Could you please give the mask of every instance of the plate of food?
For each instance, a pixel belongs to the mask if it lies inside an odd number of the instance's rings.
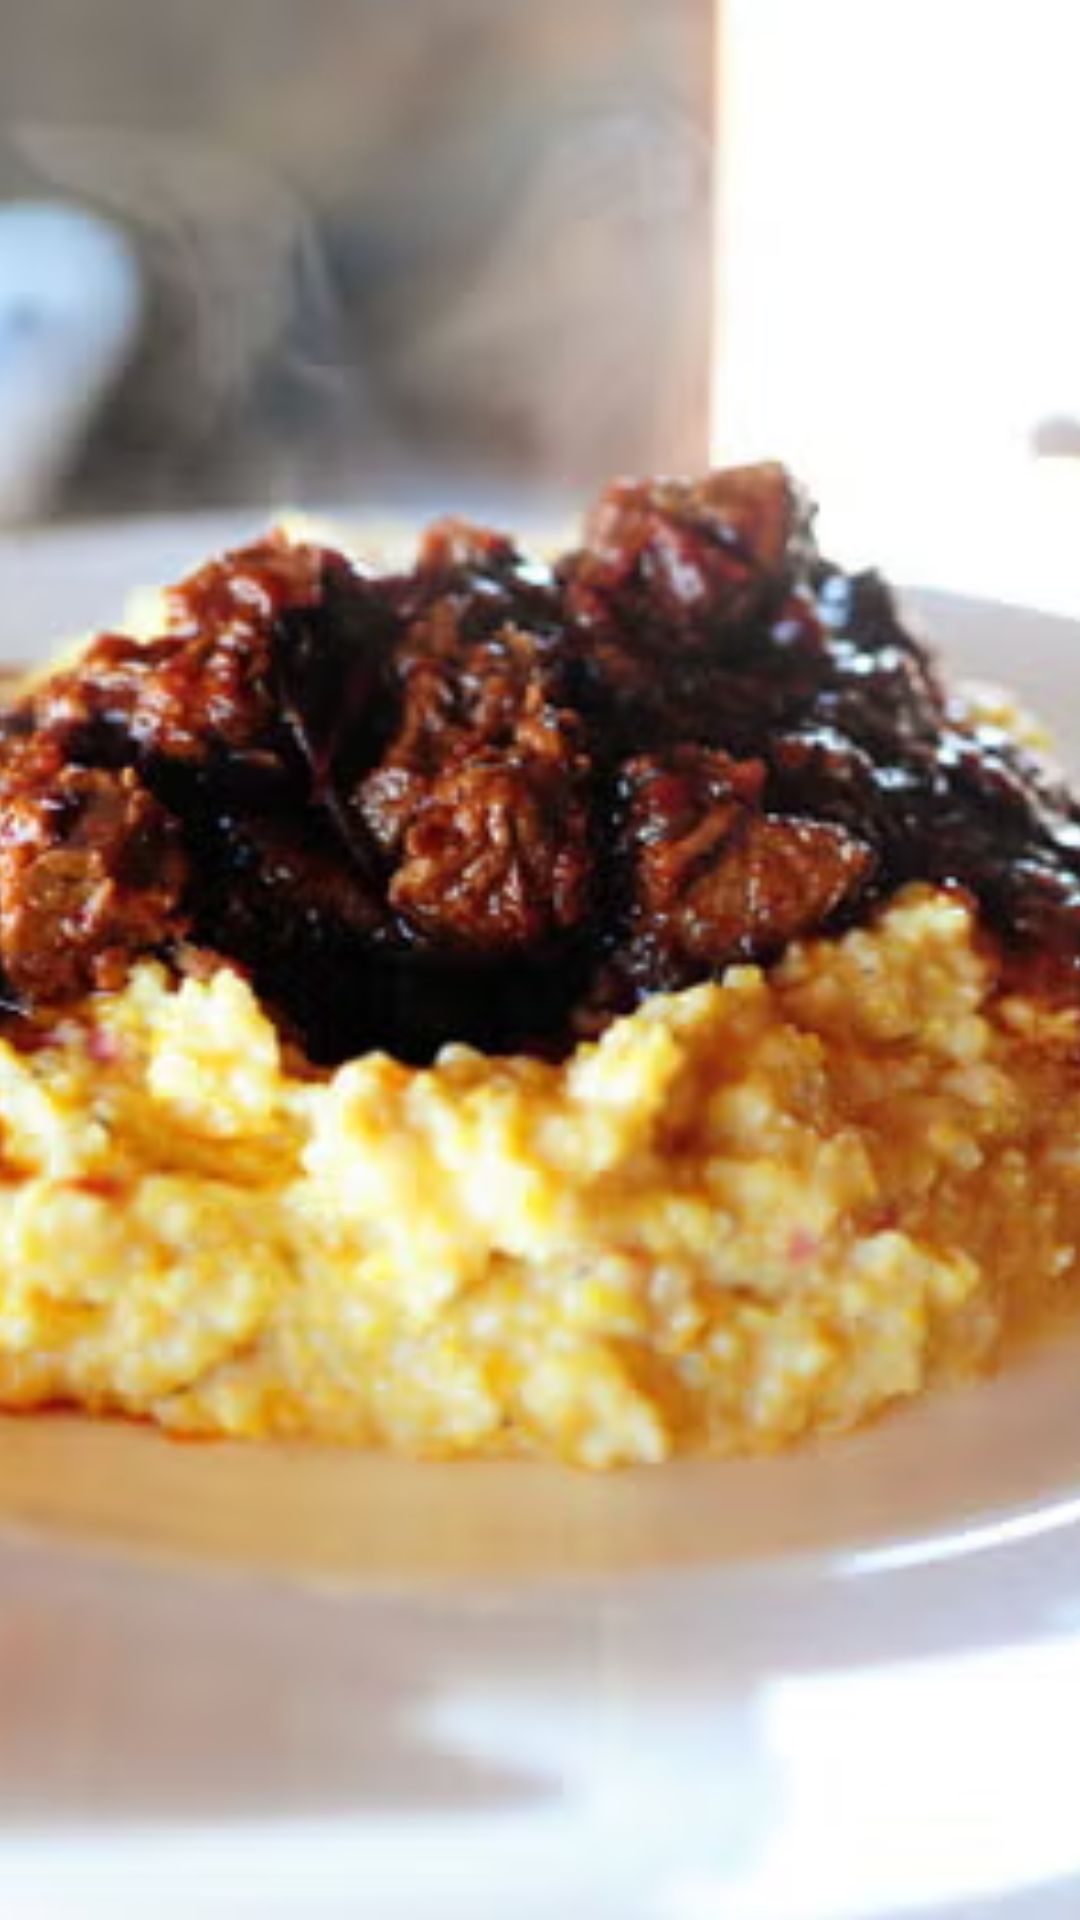
[[[848,572],[819,552],[807,503],[780,466],[608,488],[575,542],[541,561],[503,535],[445,518],[389,564],[280,528],[207,562],[138,607],[141,631],[104,633],[33,669],[7,699],[0,785],[0,1122],[3,1126],[0,1509],[14,1519],[143,1547],[366,1580],[599,1574],[915,1544],[1074,1491],[1072,1315],[1080,1254],[1080,816],[1038,721],[998,684],[1016,663],[1056,684],[1074,630],[1001,609],[969,634],[979,681],[950,676],[879,575]]]
[[[8,601],[63,635],[108,615],[109,628],[11,674],[0,715],[0,1556],[8,1599],[1,1782],[31,1823],[4,1855],[10,1885],[105,1912],[148,1875],[215,1912],[349,1912],[358,1874],[390,1915],[446,1912],[447,1885],[418,1894],[420,1844],[450,1848],[473,1915],[588,1884],[597,1914],[866,1913],[915,1866],[844,1844],[785,1891],[775,1835],[823,1834],[824,1728],[845,1725],[843,1692],[823,1693],[813,1739],[769,1730],[779,1682],[978,1648],[1067,1624],[1080,1486],[1080,1055],[1080,808],[1059,765],[1080,766],[1075,621],[886,583],[821,551],[800,489],[775,465],[609,487],[578,533],[523,553],[509,535],[446,519],[407,539],[390,529],[147,527],[41,537],[8,558]],[[1071,1812],[1008,1866],[979,1838],[952,1874],[962,1891],[1073,1866]],[[978,1760],[952,1736],[917,1754],[926,1807]],[[897,1783],[864,1748],[835,1804],[888,1801]],[[610,1847],[613,1780],[636,1831]],[[980,1810],[1016,1794],[980,1773]]]

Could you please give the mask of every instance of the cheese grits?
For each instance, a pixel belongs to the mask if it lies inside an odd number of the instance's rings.
[[[806,505],[779,466],[611,486],[587,521],[581,546],[548,565],[524,559],[507,537],[448,520],[429,530],[409,571],[388,574],[284,532],[213,562],[164,597],[156,635],[105,634],[12,694],[0,715],[0,1406],[72,1403],[204,1433],[306,1435],[430,1454],[547,1453],[591,1468],[782,1445],[813,1431],[845,1428],[932,1382],[985,1367],[1074,1293],[1080,1233],[1080,810],[1009,701],[950,690],[876,574],[848,575],[818,554]]]

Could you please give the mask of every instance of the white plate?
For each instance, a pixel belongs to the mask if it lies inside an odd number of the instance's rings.
[[[856,1436],[768,1462],[681,1465],[599,1479],[526,1465],[425,1466],[303,1448],[176,1446],[145,1430],[42,1417],[0,1422],[0,1866],[12,1915],[158,1912],[234,1915],[548,1916],[553,1908],[618,1920],[815,1915],[828,1920],[908,1909],[976,1915],[991,1891],[1036,1901],[1003,1912],[1080,1911],[1080,1838],[1073,1793],[1080,1762],[1080,1392],[1080,1338],[1035,1351],[997,1379],[921,1403]],[[48,631],[115,614],[132,581],[153,582],[246,528],[205,522],[46,537],[0,557],[1,651],[26,653]],[[1058,618],[926,594],[913,596],[962,671],[1010,681],[1048,715],[1080,768],[1080,627]],[[1031,1756],[1053,1753],[1032,1794]],[[35,612],[18,582],[44,582]]]

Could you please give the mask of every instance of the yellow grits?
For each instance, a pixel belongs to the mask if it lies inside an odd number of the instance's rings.
[[[871,927],[793,948],[775,970],[733,969],[722,982],[654,999],[560,1066],[449,1048],[425,1071],[371,1054],[320,1076],[284,1056],[273,1026],[240,976],[228,969],[178,986],[155,964],[141,965],[123,992],[88,1003],[33,1053],[0,1044],[0,1404],[24,1408],[60,1400],[150,1417],[177,1431],[303,1435],[436,1454],[538,1451],[591,1467],[662,1460],[681,1450],[769,1449],[814,1430],[844,1428],[939,1377],[989,1364],[1008,1333],[1070,1290],[1080,1244],[1080,1079],[1076,1015],[999,992],[991,950],[961,900],[924,888],[902,895]]]

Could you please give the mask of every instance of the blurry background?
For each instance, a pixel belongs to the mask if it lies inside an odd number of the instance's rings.
[[[139,561],[156,576],[207,540],[282,505],[420,516],[450,505],[522,524],[560,522],[613,471],[694,467],[713,457],[784,456],[824,504],[823,534],[839,553],[876,559],[902,577],[1075,610],[1080,599],[1080,251],[1072,240],[1080,188],[1080,3],[1069,0],[118,0],[3,0],[0,76],[0,528],[121,519],[217,513],[220,520]],[[19,598],[40,594],[45,562],[25,540],[5,543],[4,563]],[[114,572],[130,578],[136,560],[118,548]]]
[[[1080,251],[1075,238],[1080,197],[1080,4],[1075,0],[724,0],[718,119],[722,152],[713,396],[714,445],[728,453],[779,451],[811,483],[837,548],[882,560],[901,579],[954,585],[1006,599],[1080,611]]]
[[[55,200],[108,219],[126,244],[140,297],[115,371],[52,484],[26,511],[74,516],[267,502],[305,504],[511,487],[577,491],[616,469],[694,463],[706,451],[712,8],[705,0],[110,0],[4,0],[0,98],[0,202]],[[0,220],[0,440],[3,436],[3,358],[42,370],[58,416],[62,386],[35,337],[35,289],[14,292],[15,322],[3,309],[4,230]],[[102,296],[92,273],[84,274],[86,306]],[[26,229],[10,245],[26,260]]]

